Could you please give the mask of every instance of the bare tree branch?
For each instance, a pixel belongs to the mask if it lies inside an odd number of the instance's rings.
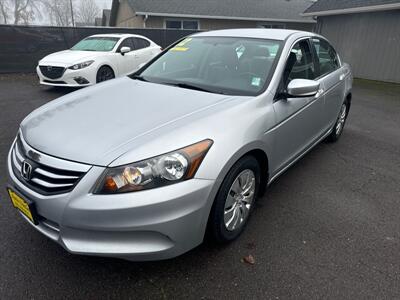
[[[8,24],[9,14],[9,9],[8,4],[6,0],[0,0],[0,23]]]
[[[71,26],[72,24],[72,16],[71,12],[70,1],[68,0],[42,0],[46,8],[46,11],[50,20],[51,25],[62,26]]]
[[[78,22],[89,24],[94,24],[95,20],[95,18],[99,16],[101,12],[99,8],[94,0],[80,0],[79,5],[77,8],[77,14],[76,12]]]
[[[17,25],[22,23],[24,24],[28,24],[35,20],[37,17],[42,18],[39,7],[41,0],[0,0],[0,23],[6,23],[4,24],[13,23]]]

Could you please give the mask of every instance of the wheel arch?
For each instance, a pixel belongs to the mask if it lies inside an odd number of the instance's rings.
[[[215,202],[215,200],[221,188],[223,181],[229,172],[238,161],[247,156],[251,156],[255,158],[258,162],[260,166],[261,171],[260,186],[257,197],[262,196],[265,192],[268,184],[269,176],[269,163],[268,154],[261,147],[257,147],[249,148],[245,147],[238,151],[229,161],[225,166],[218,177],[216,185],[212,192],[213,198],[210,204],[207,217],[204,228],[204,238],[209,232],[209,224],[211,215]]]
[[[99,84],[98,78],[99,72],[101,68],[106,67],[108,68],[113,72],[114,78],[118,78],[116,77],[118,76],[115,69],[111,64],[105,63],[100,63],[98,66],[97,71],[96,69],[95,78],[94,76],[97,85],[98,82]]]
[[[259,149],[255,149],[248,152],[241,156],[241,157],[238,161],[244,157],[247,156],[253,156],[258,162],[261,170],[260,179],[260,187],[259,191],[258,196],[262,196],[265,193],[268,181],[269,181],[269,162],[268,157],[264,150]]]
[[[350,92],[346,95],[345,99],[348,103],[348,109],[350,109],[352,100],[352,92]]]
[[[99,65],[97,69],[96,74],[97,76],[98,71],[103,67],[109,67],[113,72],[115,77],[116,75],[116,70],[114,66],[111,65],[113,64],[107,63],[103,63],[99,64]]]
[[[260,177],[261,186],[266,186],[259,191],[263,194],[268,183],[270,172],[269,156],[265,144],[255,142],[244,146],[235,152],[225,164],[221,171],[219,173],[216,180],[218,184],[217,185],[215,195],[218,191],[223,181],[228,173],[237,162],[241,159],[246,156],[253,156],[258,162],[260,166],[261,170],[261,179]]]

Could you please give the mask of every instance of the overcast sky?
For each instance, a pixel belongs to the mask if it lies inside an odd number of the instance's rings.
[[[107,8],[110,9],[111,7],[112,0],[96,0],[96,1],[98,5],[101,9]]]
[[[104,9],[111,9],[112,1],[113,0],[95,0],[95,1],[100,9],[101,9],[101,12]],[[49,21],[48,17],[47,17],[45,12],[43,12],[41,21],[37,19],[31,24],[48,25]],[[77,5],[77,2],[79,1],[75,1],[75,5]],[[101,17],[101,16],[102,15],[98,16]]]

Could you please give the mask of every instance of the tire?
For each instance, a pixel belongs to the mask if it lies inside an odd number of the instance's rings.
[[[209,232],[217,243],[227,243],[238,238],[244,229],[254,208],[255,201],[258,194],[260,183],[260,167],[258,161],[252,156],[245,156],[236,163],[227,174],[221,185],[213,205],[210,216],[208,226]],[[254,186],[250,188],[250,180]],[[250,189],[247,193],[244,193],[246,189]],[[247,187],[245,183],[248,177]],[[235,190],[240,193],[235,193]]]
[[[96,77],[96,83],[98,83],[113,79],[115,76],[114,72],[110,67],[106,66],[102,66],[98,71]]]
[[[334,126],[333,125],[332,131],[328,137],[326,139],[327,142],[332,143],[337,142],[341,136],[343,132],[349,112],[350,106],[348,100],[346,100],[342,105],[340,110],[339,115]]]

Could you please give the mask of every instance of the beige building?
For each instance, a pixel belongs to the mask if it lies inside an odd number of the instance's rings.
[[[194,30],[208,30],[232,28],[282,28],[303,30],[310,31],[314,29],[315,21],[311,18],[299,15],[310,6],[311,2],[307,0],[196,0],[113,0],[110,21],[110,26],[120,27],[141,28],[154,28],[171,29]]]

